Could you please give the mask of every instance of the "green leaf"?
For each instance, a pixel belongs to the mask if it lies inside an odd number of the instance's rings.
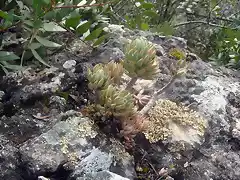
[[[101,27],[99,28],[98,28],[90,33],[84,40],[89,41],[93,40],[94,39],[98,38],[98,37],[101,33],[103,30],[103,28]]]
[[[7,19],[8,18],[8,14],[5,12],[1,10],[0,11],[0,17],[5,18],[3,19]]]
[[[44,30],[50,32],[64,32],[67,30],[63,28],[56,23],[52,22],[48,22],[50,23],[44,23],[43,26]]]
[[[102,43],[107,37],[107,35],[104,35],[100,37],[94,42],[93,46],[95,47]]]
[[[31,49],[33,55],[37,60],[43,64],[48,67],[52,67],[44,61],[34,49]]]
[[[80,34],[84,34],[86,32],[90,29],[91,23],[92,22],[88,21],[84,23],[78,27],[77,26],[76,32]]]
[[[13,70],[18,70],[18,71],[24,68],[20,67],[22,66],[16,65],[14,65],[8,64],[4,66],[5,68]]]
[[[1,64],[0,65],[5,74],[8,74],[9,71]]]
[[[140,7],[144,8],[145,9],[149,9],[154,8],[154,5],[151,3],[143,3],[143,5],[142,3]]]
[[[159,15],[154,11],[150,10],[147,10],[143,12],[143,14],[149,17],[153,18]]]
[[[44,16],[44,19],[51,21],[56,17],[56,15],[55,11],[51,11],[47,12]]]
[[[42,27],[43,23],[43,21],[39,19],[37,19],[37,20],[33,22],[33,27],[36,29],[40,29],[38,28]]]
[[[75,29],[79,24],[81,17],[82,16],[77,16],[79,17],[72,17],[66,20],[65,25],[66,27],[70,28],[71,27]]]
[[[54,48],[61,47],[61,45],[54,42],[48,40],[39,36],[37,36],[35,37],[37,41],[41,43],[43,45],[47,47],[53,47]]]
[[[44,0],[42,1],[46,4],[50,4],[51,0]]]
[[[33,21],[27,20],[22,21],[29,26],[33,27],[34,26]]]
[[[30,49],[37,49],[43,45],[40,43],[32,43],[27,47]]]
[[[146,23],[141,23],[141,30],[148,30],[149,29],[149,25]]]
[[[164,22],[164,23],[158,26],[157,29],[158,32],[161,32],[165,35],[173,35],[174,31],[174,29],[170,24],[169,22]]]
[[[0,51],[0,61],[10,61],[20,59],[18,56],[11,52],[4,51]]]

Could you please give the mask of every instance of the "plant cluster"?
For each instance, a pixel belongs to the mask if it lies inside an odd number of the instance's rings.
[[[6,73],[10,70],[17,70],[21,69],[25,61],[32,59],[36,59],[42,64],[46,66],[50,66],[44,59],[49,51],[53,51],[57,48],[62,48],[63,44],[52,41],[51,36],[59,32],[68,32],[79,38],[81,35],[82,40],[92,42],[93,47],[97,46],[104,41],[106,34],[103,29],[108,21],[108,19],[103,15],[108,9],[110,2],[106,3],[99,3],[94,0],[89,1],[75,0],[71,1],[61,0],[1,0],[0,5],[0,65]],[[15,44],[19,47],[12,51],[9,51],[9,45]],[[16,62],[13,60],[19,60]]]
[[[159,65],[154,45],[142,38],[137,38],[125,46],[125,58],[118,63],[112,61],[107,64],[96,64],[93,68],[88,70],[87,76],[89,89],[91,89],[96,97],[89,107],[92,109],[94,114],[97,112],[104,116],[108,116],[111,115],[120,120],[122,127],[120,133],[124,136],[126,140],[131,140],[138,133],[143,131],[147,128],[148,120],[148,112],[155,103],[161,93],[173,83],[176,78],[180,76],[186,71],[187,65],[184,57],[179,50],[175,50],[173,56],[177,53],[178,64],[177,62],[178,67],[171,80],[168,84],[161,89],[155,92],[149,96],[143,95],[144,89],[143,89],[138,92],[132,88],[138,79],[153,80],[159,75]],[[127,84],[123,85],[123,74],[128,75],[131,79]]]

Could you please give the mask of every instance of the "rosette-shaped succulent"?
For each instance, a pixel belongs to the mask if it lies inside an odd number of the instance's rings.
[[[124,69],[122,64],[113,62],[112,60],[111,62],[107,63],[109,64],[106,64],[104,68],[105,68],[109,75],[111,79],[111,81],[117,84],[120,83],[121,77],[123,75]]]
[[[148,118],[143,115],[142,115],[139,113],[135,113],[130,117],[122,119],[121,118],[122,126],[122,130],[119,132],[127,139],[131,139],[135,137],[139,132],[143,132],[144,131],[148,128],[149,122]]]
[[[100,89],[100,90],[105,88],[106,87],[110,84],[110,78],[108,74],[104,68],[103,65],[99,64],[97,64],[97,66],[96,64],[92,70],[88,69],[87,80],[88,78],[89,84],[88,82],[88,87],[93,90],[95,90]]]
[[[135,111],[134,100],[132,96],[128,91],[120,89],[112,85],[109,85],[107,88],[101,91],[100,92],[99,102],[101,106],[103,106],[106,111],[110,111],[114,116],[118,117],[122,117],[131,116]]]
[[[123,62],[124,67],[127,71],[129,76],[133,78],[140,78],[150,80],[154,79],[155,77],[159,72],[159,67],[156,56],[156,51],[153,45],[148,42],[147,40],[140,38],[133,40],[131,43],[126,46],[125,53],[125,58]]]

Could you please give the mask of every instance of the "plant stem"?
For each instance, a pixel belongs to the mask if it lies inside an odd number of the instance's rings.
[[[183,22],[175,25],[172,27],[176,28],[180,26],[182,26],[190,24],[203,24],[215,27],[225,28],[229,28],[230,27],[223,26],[218,24],[214,24],[209,22],[203,21],[186,21],[188,22]],[[235,28],[230,28],[232,29],[237,29]]]
[[[32,32],[31,38],[30,39],[24,48],[24,50],[21,57],[21,64],[20,65],[22,69],[23,63],[24,56],[29,45],[30,45],[37,34],[38,30],[34,29]]]
[[[136,77],[135,77],[131,79],[128,83],[126,87],[127,90],[131,91],[132,87],[136,82],[138,78]]]
[[[156,101],[157,101],[159,95],[163,93],[167,88],[169,88],[176,79],[178,76],[176,75],[171,78],[171,79],[164,87],[157,91],[155,91],[150,100],[144,107],[140,112],[140,113],[144,115],[147,114],[150,109],[154,106]]]

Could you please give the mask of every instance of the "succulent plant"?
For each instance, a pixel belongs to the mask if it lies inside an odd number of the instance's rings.
[[[149,122],[148,118],[143,115],[142,115],[139,113],[135,113],[130,117],[122,119],[121,118],[122,126],[122,130],[120,132],[126,139],[130,139],[134,138],[137,134],[137,133],[145,131],[148,128]]]
[[[109,85],[107,88],[101,91],[100,92],[99,102],[101,106],[103,106],[106,111],[110,111],[114,116],[119,117],[124,117],[132,115],[135,111],[134,100],[132,96],[128,91],[120,89],[112,85]]]
[[[111,79],[111,81],[117,84],[120,83],[121,76],[123,75],[124,70],[123,65],[119,63],[114,63],[116,62],[112,61],[110,62],[107,64],[106,64],[104,68],[108,73]]]
[[[151,80],[155,78],[159,71],[159,66],[157,62],[156,53],[156,51],[153,45],[148,42],[147,40],[140,38],[133,40],[131,43],[126,46],[125,53],[125,58],[123,62],[124,67],[127,71],[129,76],[133,78],[141,78],[149,80]]]
[[[92,72],[89,68],[88,71],[87,77],[88,81],[89,81],[88,86],[90,89],[95,90],[100,89],[100,90],[105,88],[106,87],[110,84],[110,78],[108,72],[105,70],[103,65],[99,64],[98,64],[96,65],[95,65],[93,69],[92,68]]]

